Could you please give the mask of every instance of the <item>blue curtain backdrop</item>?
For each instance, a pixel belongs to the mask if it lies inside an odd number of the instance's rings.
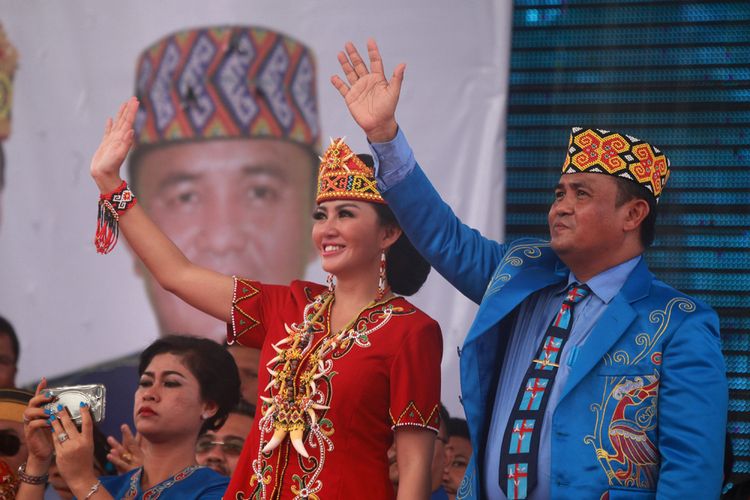
[[[663,281],[712,305],[719,314],[730,387],[730,428],[735,456],[735,483],[750,476],[750,231],[750,2],[673,1],[515,0],[514,9],[509,104],[507,118],[507,204],[506,241],[525,236],[547,237],[546,214],[565,154],[570,127],[579,126],[621,131],[658,145],[670,158],[673,170],[659,207],[656,244],[646,254],[651,270]]]

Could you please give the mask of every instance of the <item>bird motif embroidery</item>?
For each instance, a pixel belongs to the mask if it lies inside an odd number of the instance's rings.
[[[606,430],[610,448],[614,451],[609,451],[602,446],[597,449],[597,458],[608,463],[610,479],[616,479],[619,484],[632,487],[649,488],[655,486],[657,469],[660,459],[658,448],[649,435],[656,429],[659,380],[653,375],[624,381],[615,386],[611,394],[616,403]]]

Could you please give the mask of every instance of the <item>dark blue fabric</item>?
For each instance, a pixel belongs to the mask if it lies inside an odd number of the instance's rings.
[[[229,483],[229,478],[221,475],[211,469],[204,467],[198,467],[183,479],[179,480],[169,479],[146,491],[155,492],[149,498],[153,499],[182,500],[200,499],[205,500],[220,500]],[[119,476],[101,477],[102,485],[115,499],[124,498],[131,486],[131,479],[136,474],[140,474],[141,469],[139,468]],[[140,481],[136,480],[137,493],[135,497],[127,497],[136,500],[143,499],[143,492],[140,487]]]

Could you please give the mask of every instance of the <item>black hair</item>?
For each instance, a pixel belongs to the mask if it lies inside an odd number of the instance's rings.
[[[107,437],[98,426],[94,423],[93,428],[94,450],[95,467],[98,466],[104,475],[116,475],[117,473],[113,464],[108,461],[107,456],[110,452],[111,448],[107,441]]]
[[[650,191],[641,185],[633,181],[623,178],[615,177],[617,188],[617,193],[615,202],[616,208],[631,200],[636,199],[643,199],[648,203],[649,209],[649,213],[640,225],[640,236],[641,242],[644,248],[648,248],[653,243],[655,236],[655,229],[657,214],[657,206],[656,199]]]
[[[387,253],[386,277],[389,284],[394,293],[406,296],[412,295],[418,291],[426,281],[431,269],[430,265],[411,243],[406,234],[402,233],[398,239],[390,248]],[[400,227],[394,214],[388,205],[380,203],[373,203],[381,225],[389,225]],[[366,154],[359,154],[358,156],[367,166],[372,167],[374,163],[372,157]]]
[[[238,402],[229,412],[228,415],[235,414],[247,417],[254,419],[256,410],[256,405],[250,403],[245,399],[241,395]],[[215,430],[213,429],[202,429],[200,435],[202,436],[208,432]]]
[[[201,397],[204,401],[210,401],[215,402],[218,408],[216,414],[205,420],[200,432],[217,429],[223,425],[229,413],[237,404],[240,398],[240,380],[238,370],[234,360],[230,353],[220,344],[205,338],[174,335],[168,335],[155,341],[141,353],[138,370],[138,375],[142,375],[155,356],[162,354],[173,354],[181,357],[185,365],[199,382]]]
[[[0,335],[5,334],[10,338],[11,348],[15,357],[15,362],[17,363],[19,359],[20,353],[20,347],[18,338],[14,329],[10,322],[2,316],[0,314]]]
[[[229,413],[235,413],[241,415],[248,416],[254,418],[256,410],[256,406],[245,399],[241,397],[240,398],[237,404]]]
[[[412,295],[418,291],[426,281],[431,269],[430,265],[411,243],[406,234],[404,232],[389,249],[387,253],[386,278],[393,292],[405,296]],[[399,226],[394,214],[388,206],[383,204],[374,204],[377,213],[381,224]]]
[[[447,432],[448,424],[448,423],[451,417],[446,407],[441,402],[439,405],[439,411],[440,421],[441,427],[445,427]]]
[[[445,421],[447,425],[447,423],[450,419],[451,418],[449,413],[446,407],[441,402],[439,405],[439,413],[441,421]]]
[[[470,440],[470,436],[467,421],[461,418],[450,418],[448,421],[448,433],[449,437],[461,437]]]

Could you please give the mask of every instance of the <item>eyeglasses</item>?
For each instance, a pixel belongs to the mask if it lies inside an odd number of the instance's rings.
[[[245,440],[237,437],[228,437],[223,441],[218,441],[214,440],[213,436],[202,436],[196,443],[196,453],[206,453],[218,445],[225,454],[230,455],[239,455],[243,448]]]

